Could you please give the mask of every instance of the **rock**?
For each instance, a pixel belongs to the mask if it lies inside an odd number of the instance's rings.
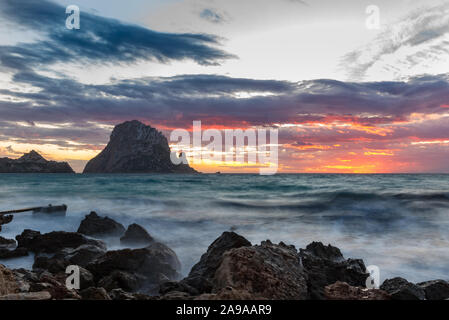
[[[427,300],[445,300],[449,298],[449,284],[447,281],[441,280],[435,280],[431,281],[428,281],[420,283],[417,285],[425,291],[425,295]]]
[[[108,294],[104,288],[101,288],[91,287],[80,291],[81,298],[84,300],[111,300],[110,296]]]
[[[365,282],[369,275],[362,260],[356,259],[349,259],[345,260],[339,249],[330,245],[326,246],[319,242],[313,242],[304,249],[300,249],[299,255],[305,270],[308,276],[308,290],[310,299],[325,299],[324,292],[324,288],[329,285],[333,284],[338,281],[345,282],[352,286],[361,287],[365,286]]]
[[[141,226],[137,224],[131,224],[126,231],[125,234],[120,240],[123,244],[145,244],[143,245],[149,244],[154,241],[154,240],[146,230]]]
[[[106,249],[104,247],[100,247],[95,245],[82,245],[74,249],[66,249],[62,252],[64,252],[64,258],[71,263],[69,264],[77,265],[83,267],[87,266],[87,265],[98,257],[106,253]]]
[[[79,233],[91,236],[119,236],[121,235],[126,231],[123,225],[108,217],[102,217],[98,216],[96,212],[92,212],[84,218],[81,223],[77,231]]]
[[[44,271],[44,270],[48,271],[53,274],[59,273],[61,272],[65,272],[66,268],[70,264],[61,254],[57,254],[51,257],[44,255],[39,254],[35,256],[35,259],[32,267],[34,271],[40,271],[38,270]]]
[[[8,259],[26,256],[28,255],[28,251],[24,248],[17,248],[13,250],[11,250],[4,248],[0,248],[0,259]]]
[[[16,241],[12,239],[7,239],[0,236],[0,249],[3,248],[14,248],[16,245]]]
[[[380,287],[380,289],[385,291],[390,294],[393,300],[425,300],[426,297],[424,289],[414,284],[409,282],[405,279],[398,277],[391,279],[386,279]]]
[[[109,143],[101,153],[89,161],[84,169],[84,173],[197,173],[187,164],[183,164],[177,165],[173,164],[170,158],[170,150],[167,139],[157,130],[138,121],[128,121],[116,126],[111,134]]]
[[[13,219],[13,215],[0,215],[0,232],[2,229],[2,225],[10,223]],[[1,239],[8,240],[3,238],[1,237],[0,237]]]
[[[16,276],[14,275],[13,271],[0,264],[0,296],[2,296],[10,294],[14,294],[19,292],[19,286],[17,282]]]
[[[98,285],[104,288],[108,291],[115,289],[123,289],[124,291],[131,292],[136,291],[139,287],[139,281],[142,281],[136,275],[122,271],[116,270],[110,274],[103,278],[98,281]]]
[[[79,267],[80,275],[80,288],[81,290],[86,289],[95,285],[94,278],[93,274],[89,271],[86,269],[82,267]]]
[[[42,291],[40,292],[33,292],[23,293],[11,294],[0,296],[0,300],[51,300],[51,294],[47,291]]]
[[[213,281],[214,287],[212,292],[217,292],[227,287],[231,287],[236,290],[242,292],[247,292],[255,298],[261,298],[279,300],[304,300],[308,297],[306,275],[300,262],[297,250],[292,246],[288,246],[282,243],[275,245],[268,240],[263,242],[259,246],[243,247],[232,249],[224,253],[220,265],[215,274]]]
[[[22,234],[16,237],[18,243],[18,247],[22,247],[26,248],[30,251],[38,253],[55,253],[67,248],[76,248],[85,245],[92,245],[103,249],[107,249],[105,245],[102,241],[90,239],[79,233],[59,231],[52,232],[45,234],[41,234],[38,232],[30,230],[25,230]]]
[[[135,276],[138,281],[138,287],[143,290],[153,293],[157,293],[161,282],[167,280],[177,280],[179,277],[180,263],[174,251],[159,242],[154,242],[147,247],[139,249],[126,249],[107,252],[88,265],[86,268],[93,273],[96,279],[100,279],[109,275],[116,271],[121,271],[129,273]]]
[[[189,293],[174,291],[172,291],[168,293],[161,297],[160,296],[160,300],[191,300],[194,298],[188,294]]]
[[[134,295],[123,290],[124,289],[116,288],[118,289],[114,289],[109,292],[109,295],[112,300],[137,300],[135,296]]]
[[[227,287],[227,288],[222,289],[218,292],[213,294],[203,294],[198,296],[193,299],[196,300],[267,300],[265,299],[260,297],[256,297],[252,294],[246,291],[242,290],[237,290],[231,287]]]
[[[214,241],[208,248],[207,252],[203,254],[200,260],[191,270],[188,276],[184,281],[189,285],[197,289],[201,293],[210,293],[212,289],[212,285],[211,281],[214,276],[216,271],[220,264],[223,254],[227,251],[234,248],[238,248],[246,246],[251,246],[251,243],[243,237],[233,232],[224,232],[221,236]]]
[[[358,287],[351,286],[345,282],[338,281],[331,285],[325,287],[324,294],[325,298],[329,300],[391,300],[391,296],[384,291],[377,289],[370,289]]]
[[[177,292],[183,292],[188,294],[189,295],[195,296],[199,294],[199,291],[195,288],[187,284],[186,282],[182,281],[179,282],[175,281],[166,281],[160,284],[159,292],[162,296],[170,292],[176,291]]]
[[[41,156],[41,155],[34,150],[24,155],[18,159],[0,158],[0,173],[74,173],[73,169],[70,166],[67,162],[62,162],[48,161]]]
[[[50,274],[45,272],[40,275],[39,279],[39,283],[31,285],[30,291],[45,290],[49,292],[52,298],[56,300],[69,299],[79,299],[81,298],[75,290],[69,290],[67,287],[65,282],[67,277],[66,273],[59,274],[59,276]]]

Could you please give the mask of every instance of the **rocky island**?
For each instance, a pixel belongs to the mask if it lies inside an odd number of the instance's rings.
[[[111,134],[109,143],[101,153],[89,161],[84,169],[84,173],[198,173],[187,164],[174,165],[170,158],[171,152],[166,137],[156,129],[135,120],[125,122],[116,126]]]
[[[74,173],[73,169],[70,166],[67,162],[63,162],[49,161],[44,158],[37,152],[33,150],[18,159],[0,158],[0,173]]]

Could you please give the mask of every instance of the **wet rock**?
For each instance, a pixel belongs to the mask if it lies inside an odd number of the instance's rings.
[[[115,270],[110,274],[98,281],[98,286],[105,288],[108,292],[114,289],[123,289],[124,291],[131,292],[135,291],[139,288],[139,284],[141,280],[136,275],[123,271]]]
[[[51,294],[47,291],[41,291],[39,292],[31,292],[23,293],[11,294],[0,296],[0,300],[51,300]]]
[[[26,256],[28,255],[28,250],[27,250],[24,248],[17,248],[13,250],[12,250],[5,248],[0,248],[0,259],[8,259]]]
[[[160,297],[160,300],[191,300],[194,298],[188,294],[189,293],[176,291],[172,291]]]
[[[36,291],[40,289],[43,289],[49,292],[52,298],[57,300],[68,299],[80,299],[80,297],[75,290],[69,290],[66,285],[65,281],[66,281],[67,274],[60,274],[58,277],[47,272],[45,272],[40,275],[39,279],[39,283],[31,285],[30,291]]]
[[[351,286],[347,283],[339,281],[331,285],[325,287],[324,294],[325,298],[329,300],[391,300],[391,296],[384,291],[377,289],[370,289],[358,287]]]
[[[122,244],[142,244],[144,245],[149,244],[154,241],[154,240],[146,230],[141,226],[137,224],[130,224],[124,235],[120,240]]]
[[[109,251],[92,262],[86,268],[93,273],[96,279],[100,279],[109,275],[116,271],[123,271],[134,275],[138,280],[138,287],[152,293],[157,293],[160,283],[167,280],[177,280],[179,277],[180,263],[174,251],[160,243],[154,242],[147,247],[139,249],[126,249],[113,251]]]
[[[2,229],[2,225],[10,223],[13,219],[13,215],[0,215],[0,232]],[[4,239],[3,237],[2,239]]]
[[[80,288],[81,290],[86,289],[95,285],[94,278],[93,274],[89,271],[86,269],[82,267],[79,267],[80,275]]]
[[[299,255],[308,277],[308,290],[310,299],[325,299],[324,292],[324,288],[329,285],[333,284],[338,281],[345,282],[352,286],[365,286],[365,281],[369,275],[362,260],[358,259],[345,259],[339,249],[330,245],[326,246],[319,242],[313,242],[304,249],[300,249]]]
[[[428,281],[420,283],[417,285],[425,291],[425,295],[427,300],[445,300],[449,298],[449,284],[447,281],[441,280],[435,280],[431,281]]]
[[[160,285],[159,292],[162,296],[170,292],[176,291],[179,292],[184,292],[190,295],[194,296],[199,294],[199,291],[195,288],[187,284],[186,282],[182,281],[179,282],[175,281],[165,281]]]
[[[98,216],[96,212],[92,212],[84,218],[81,223],[79,227],[77,232],[80,233],[91,236],[120,236],[126,231],[123,225],[108,217],[102,217]]]
[[[12,239],[7,239],[0,236],[0,249],[5,248],[14,248],[16,245],[16,241]],[[0,218],[1,220],[1,215]]]
[[[35,258],[32,268],[36,271],[42,270],[40,271],[46,270],[53,274],[61,272],[65,272],[67,266],[71,264],[66,260],[64,258],[61,254],[57,254],[51,257],[50,257],[46,255],[42,255],[38,254]]]
[[[87,266],[91,262],[100,256],[106,253],[106,249],[104,247],[100,247],[96,245],[83,245],[74,249],[64,249],[64,258],[71,263],[69,264],[77,265],[83,267]]]
[[[302,300],[308,297],[306,276],[299,259],[297,250],[292,246],[288,246],[282,243],[276,245],[267,240],[256,246],[235,248],[224,253],[220,265],[215,274],[213,281],[214,287],[212,292],[217,292],[226,287],[231,287],[241,292],[245,291],[257,298],[262,298],[279,300]]]
[[[123,289],[117,288],[118,289],[114,289],[109,292],[109,295],[112,300],[137,300],[135,296],[131,293],[124,291]]]
[[[237,290],[231,287],[221,289],[219,292],[212,294],[203,294],[198,296],[193,299],[196,300],[266,300],[265,298],[254,296],[254,294],[252,294],[244,290]]]
[[[211,281],[214,276],[216,271],[220,264],[223,254],[230,249],[243,247],[247,246],[251,246],[251,243],[243,237],[233,232],[224,232],[221,236],[214,241],[208,248],[207,252],[203,254],[200,260],[191,270],[188,276],[184,281],[189,285],[197,289],[201,293],[210,293],[212,289],[213,285]]]
[[[110,296],[108,294],[104,288],[91,287],[80,291],[81,298],[84,300],[111,300]]]
[[[103,249],[107,249],[105,245],[102,241],[90,239],[79,233],[61,231],[57,231],[44,234],[40,234],[40,232],[29,230],[25,230],[22,234],[17,236],[16,239],[18,243],[18,247],[23,247],[35,253],[56,253],[66,248],[77,248],[83,245],[92,245]]]
[[[380,289],[385,291],[390,294],[393,300],[425,300],[426,297],[424,289],[414,284],[409,282],[405,279],[398,277],[391,279],[386,279],[380,287]]]

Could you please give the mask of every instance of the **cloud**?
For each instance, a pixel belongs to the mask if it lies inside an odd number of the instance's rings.
[[[218,12],[217,10],[209,8],[204,8],[200,13],[200,17],[212,23],[219,24],[223,23],[228,21],[227,14],[225,13]]]
[[[102,64],[109,63],[131,63],[141,60],[153,60],[161,62],[189,59],[204,65],[215,65],[226,59],[235,57],[216,47],[219,43],[219,38],[212,35],[188,33],[181,34],[158,32],[137,25],[127,24],[120,21],[81,11],[81,30],[68,30],[65,26],[65,8],[55,3],[45,0],[41,1],[25,0],[3,0],[0,5],[2,18],[17,28],[39,32],[43,38],[31,43],[20,43],[8,46],[0,46],[0,63],[4,67],[16,70],[22,70],[41,67],[60,62],[86,62]]]
[[[350,79],[359,80],[364,80],[369,72],[383,72],[383,74],[393,74],[394,78],[411,74],[423,73],[422,70],[426,70],[428,61],[440,61],[442,64],[449,59],[449,53],[447,46],[449,39],[449,3],[443,3],[439,5],[430,7],[424,7],[416,10],[399,21],[386,27],[386,29],[369,44],[361,48],[348,53],[342,58],[341,67],[347,69]],[[409,71],[413,68],[413,72]]]

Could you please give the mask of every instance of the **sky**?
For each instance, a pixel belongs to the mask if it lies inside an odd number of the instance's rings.
[[[201,120],[203,128],[231,129],[275,128],[279,130],[279,172],[366,173],[449,173],[449,12],[449,0],[342,0],[337,2],[329,0],[133,0],[69,0],[0,0],[0,157],[16,158],[34,148],[49,160],[68,161],[77,172],[81,172],[86,162],[100,152],[108,141],[112,128],[123,121],[136,119],[159,129],[168,137],[173,129],[191,129],[193,121]],[[204,172],[252,172],[258,168],[229,162],[208,162],[193,165]],[[66,29],[67,5],[77,5],[80,9],[80,29]],[[378,9],[378,25],[371,9]],[[190,158],[196,151],[185,150]]]

